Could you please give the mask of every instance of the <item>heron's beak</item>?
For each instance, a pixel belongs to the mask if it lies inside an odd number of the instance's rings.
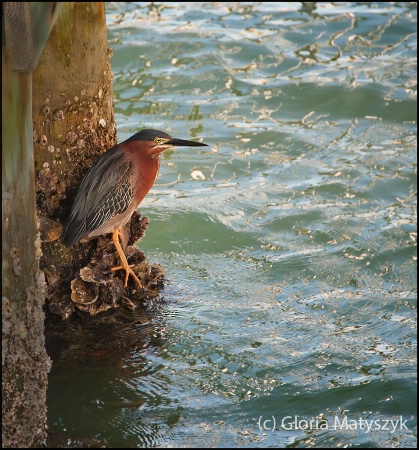
[[[208,145],[203,143],[194,141],[180,139],[172,138],[163,144],[165,145],[177,147],[184,146],[194,147],[203,146],[208,146]]]

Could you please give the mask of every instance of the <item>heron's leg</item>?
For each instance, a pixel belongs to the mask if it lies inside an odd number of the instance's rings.
[[[131,268],[132,266],[129,265],[126,257],[119,241],[120,229],[116,227],[113,232],[112,238],[113,238],[114,245],[117,251],[122,262],[122,265],[111,269],[112,272],[122,269],[124,269],[126,272],[124,287],[127,287],[129,275],[131,274],[141,289],[143,287],[140,281],[135,274]]]

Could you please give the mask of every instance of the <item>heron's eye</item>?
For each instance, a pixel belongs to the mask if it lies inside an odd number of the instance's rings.
[[[158,144],[163,144],[166,140],[163,138],[156,137],[154,141]]]

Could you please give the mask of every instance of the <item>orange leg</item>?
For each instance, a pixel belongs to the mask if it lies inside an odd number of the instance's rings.
[[[131,268],[132,266],[129,265],[126,257],[119,241],[120,229],[116,227],[113,232],[113,239],[114,245],[117,251],[122,262],[122,265],[111,269],[112,272],[122,269],[124,269],[126,272],[124,287],[127,287],[129,275],[131,274],[141,289],[143,287],[140,281],[135,274]]]

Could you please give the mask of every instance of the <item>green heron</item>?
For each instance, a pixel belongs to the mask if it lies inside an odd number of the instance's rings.
[[[127,287],[128,280],[130,273],[142,289],[142,285],[129,264],[119,241],[121,229],[129,220],[136,209],[154,184],[159,170],[161,153],[172,148],[182,146],[208,146],[204,143],[173,138],[160,130],[146,129],[137,133],[125,141],[116,145],[102,155],[89,170],[82,181],[61,237],[62,243],[68,247],[87,237],[93,237],[109,233],[113,233],[113,242],[123,264],[110,270],[115,271],[122,269],[126,271],[124,287]]]

